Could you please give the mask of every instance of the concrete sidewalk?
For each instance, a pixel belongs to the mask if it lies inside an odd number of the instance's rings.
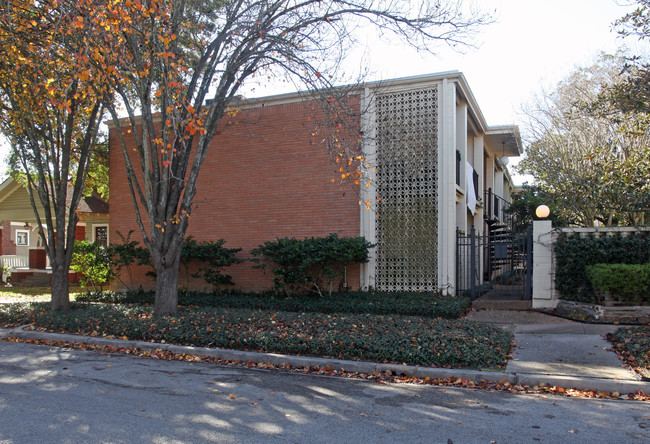
[[[506,367],[506,372],[522,384],[531,385],[545,383],[562,387],[624,393],[641,391],[647,394],[650,390],[650,382],[644,381],[619,358],[615,352],[609,350],[612,346],[605,338],[606,334],[615,332],[620,326],[608,324],[592,324],[573,321],[533,311],[480,310],[468,313],[467,319],[490,323],[512,331],[515,336],[515,346],[512,356]]]
[[[12,337],[116,346],[122,348],[134,347],[145,350],[163,349],[175,353],[216,357],[226,360],[248,361],[275,364],[290,364],[294,367],[329,367],[350,372],[371,373],[390,370],[394,373],[425,378],[461,378],[476,381],[507,381],[514,385],[521,384],[532,386],[542,383],[560,387],[624,394],[637,392],[650,393],[650,382],[644,381],[635,373],[626,367],[614,352],[607,350],[611,346],[602,336],[619,328],[613,325],[584,324],[533,312],[483,310],[467,314],[467,319],[491,323],[515,332],[515,346],[513,355],[504,372],[435,368],[330,359],[183,346],[155,343],[42,332],[22,328],[11,329],[0,329],[0,337]]]

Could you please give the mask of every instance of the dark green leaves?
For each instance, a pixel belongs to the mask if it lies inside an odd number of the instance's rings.
[[[624,237],[620,235],[599,237],[561,234],[555,247],[556,263],[556,273],[555,277],[556,287],[564,299],[596,303],[597,299],[590,281],[587,276],[587,269],[588,265],[605,264],[640,264],[650,262],[650,233],[645,232],[637,234],[631,234]]]
[[[321,295],[326,290],[331,296],[338,279],[344,276],[346,265],[353,263],[364,263],[368,261],[368,250],[373,246],[362,237],[345,237],[339,238],[337,234],[330,234],[325,237],[313,237],[300,240],[293,238],[284,238],[266,242],[255,249],[251,250],[251,254],[255,257],[254,262],[259,263],[258,267],[264,269],[269,264],[274,277],[274,285],[276,290],[284,292],[289,295],[296,292],[313,290]]]

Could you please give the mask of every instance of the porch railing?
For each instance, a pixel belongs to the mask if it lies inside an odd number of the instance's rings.
[[[2,255],[0,258],[0,264],[7,268],[28,268],[29,264],[28,263],[28,258],[23,256],[9,255]]]
[[[502,197],[492,192],[492,188],[488,188],[484,193],[484,199],[486,204],[485,213],[485,219],[489,221],[501,222],[504,225],[509,225],[511,220],[511,216],[508,211],[510,203]]]

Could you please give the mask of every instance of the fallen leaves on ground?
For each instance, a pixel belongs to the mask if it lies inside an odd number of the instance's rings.
[[[192,362],[203,362],[247,368],[270,369],[294,372],[371,380],[381,384],[405,384],[428,385],[446,387],[446,386],[494,391],[503,391],[515,394],[538,394],[542,396],[551,395],[569,397],[608,399],[633,400],[650,402],[650,395],[639,391],[633,393],[623,394],[616,392],[601,392],[593,390],[581,390],[573,388],[566,388],[542,383],[532,386],[521,384],[513,385],[504,378],[496,382],[483,380],[477,381],[456,377],[444,378],[434,378],[397,375],[392,371],[369,373],[349,372],[342,369],[336,369],[329,365],[325,367],[309,367],[293,366],[289,363],[275,364],[251,361],[228,360],[202,355],[193,355],[182,353],[174,353],[164,349],[144,350],[132,347],[128,348],[72,342],[15,338],[7,337],[0,340],[52,346],[81,350],[94,351],[104,354],[117,353],[151,359],[174,360]],[[230,398],[236,399],[231,393]]]
[[[616,333],[607,335],[607,339],[613,346],[611,350],[618,354],[620,359],[624,361],[628,367],[644,378],[650,378],[650,326],[644,327],[622,327]]]
[[[45,304],[22,305],[11,304],[0,308],[0,325],[15,326],[33,324],[36,330],[118,339],[125,338],[138,341],[283,354],[450,368],[469,368],[496,369],[505,368],[512,341],[512,333],[494,326],[465,320],[433,319],[423,317],[340,313],[307,313],[200,307],[180,307],[177,316],[166,318],[154,318],[152,307],[132,305],[78,304],[71,311],[51,312]]]

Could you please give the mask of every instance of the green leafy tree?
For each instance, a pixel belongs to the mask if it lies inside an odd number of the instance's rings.
[[[110,247],[106,247],[96,243],[92,243],[85,241],[75,241],[73,256],[70,268],[81,275],[80,282],[84,287],[92,286],[94,291],[102,291],[115,277],[115,273],[113,268],[112,251]]]
[[[88,165],[88,170],[84,192],[84,196],[90,196],[96,193],[103,201],[108,201],[110,196],[109,183],[109,148],[107,140],[95,144],[91,158]]]
[[[512,195],[512,201],[506,211],[512,215],[514,232],[523,232],[533,221],[538,219],[536,215],[536,209],[541,205],[549,205],[550,215],[547,219],[552,221],[554,227],[567,225],[566,221],[561,218],[561,213],[554,203],[553,198],[549,195],[541,188],[537,186],[525,183],[522,188]]]
[[[623,71],[627,74],[623,81],[611,86],[606,92],[606,96],[609,102],[625,112],[638,112],[646,114],[650,113],[650,65],[647,61],[647,57],[637,56],[626,57],[626,62],[623,67]],[[647,40],[650,36],[650,0],[636,0],[637,8],[632,12],[627,14],[614,23],[614,27],[622,37],[636,38],[641,42]]]
[[[633,223],[643,216],[650,200],[650,185],[646,179],[650,157],[645,116],[613,108],[601,101],[602,93],[623,80],[619,75],[625,60],[622,56],[601,55],[596,64],[578,69],[558,84],[555,90],[541,94],[525,111],[528,121],[527,130],[531,140],[524,158],[518,167],[520,172],[532,175],[540,189],[550,198],[548,203],[555,206],[557,215],[567,223],[584,226],[593,226],[596,221],[604,224]]]

